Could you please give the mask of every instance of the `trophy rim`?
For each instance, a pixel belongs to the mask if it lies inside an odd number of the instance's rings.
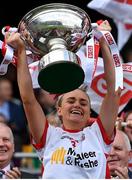
[[[36,7],[32,9],[23,16],[20,21],[18,25],[18,31],[21,35],[22,38],[27,46],[27,48],[35,54],[42,56],[49,52],[49,50],[47,46],[48,41],[51,39],[56,38],[54,33],[52,33],[52,29],[55,28],[60,34],[57,36],[65,40],[69,43],[67,47],[69,51],[70,50],[76,52],[86,40],[89,33],[92,29],[91,24],[91,20],[87,12],[79,7],[71,4],[65,3],[47,3],[49,4],[44,4]],[[62,27],[59,25],[54,25],[56,26],[51,25],[49,29],[49,33],[51,31],[52,36],[49,36],[42,34],[41,26],[38,26],[39,19],[43,18],[41,17],[51,12],[52,13],[57,12],[62,13],[62,18],[64,13],[73,15],[73,17],[77,17],[79,21],[79,23],[77,29],[73,26],[73,30],[72,31],[72,27],[69,23],[65,25],[64,26],[63,30],[59,29],[58,28]],[[34,27],[36,26],[37,27],[37,31],[34,29],[32,29],[33,25]],[[53,16],[53,22],[57,20]],[[46,28],[43,30],[48,34]],[[59,22],[63,21],[60,17]],[[39,36],[36,35],[36,32],[38,32]],[[52,22],[52,18],[50,18],[51,23]],[[81,23],[85,23],[82,26]],[[84,21],[86,18],[86,22]],[[24,34],[27,33],[27,35]],[[38,45],[35,44],[39,43],[38,44]],[[42,22],[43,24],[43,19]],[[40,23],[41,25],[41,20]],[[78,34],[80,35],[75,35]]]
[[[78,11],[81,12],[85,14],[89,20],[90,24],[91,27],[91,20],[87,12],[83,9],[75,5],[66,3],[46,3],[48,4],[44,4],[36,7],[28,11],[21,19],[18,25],[18,29],[19,27],[19,26],[24,19],[26,19],[26,17],[30,17],[29,16],[32,12],[36,12],[35,11],[44,7],[47,7],[47,10],[49,7],[53,7],[53,9],[56,7],[62,7],[60,8],[70,7],[76,10],[80,10]]]

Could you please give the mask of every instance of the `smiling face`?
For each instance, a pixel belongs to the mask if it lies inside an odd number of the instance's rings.
[[[5,125],[1,123],[0,124],[0,168],[3,168],[8,165],[8,164],[11,160],[14,150],[13,136],[11,131],[10,128]]]
[[[123,132],[117,131],[114,141],[112,145],[112,147],[107,160],[108,160],[109,170],[110,168],[111,175],[114,175],[115,173],[116,167],[128,167],[128,163],[129,157],[130,154],[127,146],[125,137],[124,136]]]
[[[90,116],[90,102],[88,97],[84,91],[78,89],[67,93],[63,95],[61,104],[58,108],[58,114],[61,118],[63,122],[63,124],[66,129],[77,130],[79,129],[80,130],[85,127],[87,123]]]

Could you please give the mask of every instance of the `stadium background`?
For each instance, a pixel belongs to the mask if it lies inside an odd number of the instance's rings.
[[[75,0],[77,1],[69,0],[60,0],[62,1],[56,0],[57,1],[51,0],[44,0],[46,1],[40,0],[33,0],[31,1],[3,1],[1,6],[0,7],[0,31],[4,26],[9,25],[12,27],[17,27],[22,17],[31,10],[36,7],[44,4],[53,3],[65,3],[75,5],[81,8],[87,12],[91,19],[91,22],[96,22],[97,20],[104,19],[102,20],[107,19],[110,23],[112,27],[112,34],[117,42],[117,29],[115,24],[112,19],[103,15],[99,13],[94,10],[88,8],[87,5],[90,0]],[[16,80],[16,68],[11,65],[10,64],[9,71],[6,76],[13,82],[14,93],[14,97],[19,98],[21,98],[20,97]],[[132,38],[130,38],[128,42],[124,47],[121,52],[121,54],[124,58],[125,60],[125,50],[127,47],[132,46]],[[125,109],[130,109],[131,106],[132,108],[132,98]],[[1,32],[0,35],[0,39],[3,40],[3,36]]]

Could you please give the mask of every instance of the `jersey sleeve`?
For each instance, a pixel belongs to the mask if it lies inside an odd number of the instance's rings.
[[[48,145],[55,139],[53,138],[57,136],[57,134],[58,128],[55,127],[47,123],[49,122],[47,120],[46,123],[44,131],[39,143],[35,143],[34,139],[32,137],[31,139],[31,143],[35,149],[38,156],[40,160],[43,160],[43,157],[46,146],[47,148],[47,143]]]
[[[94,122],[92,126],[93,126],[93,127],[96,132],[97,137],[101,144],[103,148],[104,153],[107,154],[109,153],[111,146],[112,143],[114,139],[116,133],[116,129],[114,129],[113,135],[111,139],[109,138],[107,133],[104,128],[102,123],[99,117],[98,117],[96,121]]]

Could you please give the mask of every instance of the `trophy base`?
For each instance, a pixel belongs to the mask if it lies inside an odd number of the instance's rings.
[[[38,82],[41,88],[53,94],[60,94],[68,92],[73,90],[77,88],[83,83],[85,75],[83,70],[80,65],[77,64],[73,62],[62,61],[58,61],[49,64],[39,72],[38,78]]]

